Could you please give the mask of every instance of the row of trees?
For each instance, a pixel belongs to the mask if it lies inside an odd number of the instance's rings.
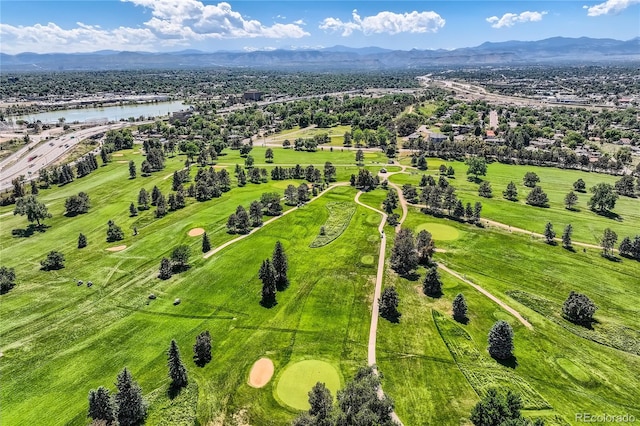
[[[276,297],[277,291],[283,291],[289,286],[288,271],[288,260],[281,242],[277,241],[270,259],[268,258],[263,261],[259,271],[258,275],[262,283],[261,299],[260,304],[264,307],[269,308],[275,306],[277,303]]]
[[[178,245],[172,252],[170,258],[163,257],[161,261],[158,277],[163,280],[169,279],[174,273],[178,273],[186,270],[190,268],[189,261],[191,250],[188,245]]]

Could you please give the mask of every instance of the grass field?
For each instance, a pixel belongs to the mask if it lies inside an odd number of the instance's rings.
[[[319,360],[304,360],[286,366],[279,377],[276,389],[277,398],[287,405],[298,410],[309,410],[308,394],[309,390],[318,382],[324,383],[334,397],[341,386],[341,379],[338,370],[330,363]]]
[[[104,167],[61,188],[43,189],[38,197],[55,217],[45,221],[47,228],[26,237],[13,236],[12,229],[27,229],[26,218],[12,215],[12,207],[1,207],[0,254],[2,265],[16,268],[17,286],[0,298],[0,359],[2,424],[87,425],[87,392],[101,385],[112,389],[117,373],[127,365],[150,403],[148,424],[234,424],[285,425],[295,417],[313,383],[287,382],[286,372],[304,363],[319,359],[335,371],[332,394],[366,362],[370,315],[379,246],[378,224],[381,216],[353,203],[356,190],[343,185],[204,260],[201,254],[201,237],[188,237],[189,229],[204,227],[214,249],[236,236],[226,233],[226,220],[239,204],[247,207],[264,192],[282,192],[291,181],[279,181],[235,187],[220,198],[201,203],[189,198],[186,207],[157,220],[152,209],[130,218],[128,208],[142,186],[150,191],[156,184],[166,196],[170,191],[172,172],[184,166],[184,157],[167,158],[166,169],[146,178],[128,179],[128,161],[143,162],[135,148]],[[637,291],[640,263],[626,259],[614,263],[601,257],[597,249],[571,252],[521,234],[430,217],[411,207],[404,227],[429,230],[441,252],[435,258],[491,292],[531,321],[534,329],[528,329],[502,308],[460,280],[441,272],[444,295],[437,299],[423,296],[420,281],[399,277],[387,267],[383,286],[395,285],[400,293],[400,323],[379,320],[377,357],[385,391],[396,401],[396,411],[405,424],[466,424],[470,411],[487,385],[516,386],[528,402],[526,416],[546,418],[548,424],[573,423],[573,412],[628,412],[640,419],[639,356],[615,347],[634,343],[640,298]],[[615,210],[623,219],[615,222],[586,210],[586,196],[580,195],[580,212],[565,211],[561,199],[579,176],[590,186],[599,181],[614,182],[615,177],[562,170],[490,164],[488,176],[496,195],[513,179],[522,193],[521,177],[529,170],[537,172],[552,202],[548,210],[495,198],[483,200],[483,216],[540,233],[549,219],[559,233],[569,220],[575,228],[574,239],[591,243],[608,225],[622,237],[640,229],[639,200],[621,199]],[[276,241],[281,241],[289,258],[289,288],[277,295],[278,304],[271,309],[261,308],[258,272],[262,260],[270,256]],[[341,182],[357,171],[353,151],[325,149],[310,153],[277,148],[274,163],[263,166],[334,163]],[[576,330],[544,309],[558,309],[571,290],[586,293],[599,307],[594,333]],[[505,319],[515,328],[516,368],[498,364],[486,354],[486,334],[497,319]],[[175,338],[190,376],[190,385],[173,401],[167,397],[166,349]],[[164,281],[157,278],[160,259],[182,243],[192,247],[191,268]],[[212,333],[213,361],[202,369],[190,360],[195,336],[205,329]],[[247,377],[254,362],[262,356],[274,360],[274,378],[260,390],[247,385]],[[90,212],[73,218],[63,216],[65,198],[83,191],[90,195]],[[477,185],[465,180],[465,165],[455,162],[457,194],[465,201],[477,201]],[[451,318],[451,300],[461,291],[469,304],[469,324],[456,324]],[[60,250],[66,257],[65,269],[41,272],[39,263],[50,250]],[[321,227],[333,223],[342,231],[330,244],[311,249]],[[124,241],[106,243],[106,222],[113,219],[125,232]],[[364,204],[379,208],[387,192],[378,188],[359,197]],[[217,163],[232,172],[234,165],[244,162],[237,151],[228,151]],[[368,153],[365,166],[376,173],[387,161],[382,154]],[[392,175],[392,183],[419,182],[420,173]],[[76,249],[78,233],[87,235],[88,247]],[[251,154],[262,164],[265,148],[255,147]],[[104,249],[121,243],[128,246],[123,252],[109,252]],[[294,405],[281,398],[283,393],[297,395]],[[75,285],[78,279],[95,283],[91,288]],[[442,162],[430,158],[428,174]],[[391,243],[394,229],[385,227]],[[602,335],[614,343],[602,345]]]

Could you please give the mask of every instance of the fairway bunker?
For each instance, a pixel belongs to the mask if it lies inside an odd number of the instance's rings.
[[[322,382],[330,391],[332,395],[336,395],[341,383],[340,375],[337,369],[330,363],[318,360],[305,360],[293,364],[289,364],[283,371],[278,380],[276,387],[277,399],[288,406],[298,410],[308,410],[310,406],[308,400],[308,393],[317,382]]]
[[[206,231],[202,228],[193,228],[188,232],[188,236],[193,237],[202,235]]]
[[[271,379],[273,375],[274,371],[274,365],[272,361],[268,358],[261,358],[254,363],[249,374],[249,385],[256,388],[261,388],[265,386]]]
[[[125,245],[122,245],[118,246],[112,247],[105,249],[108,251],[112,252],[116,252],[121,251],[127,248],[127,246]]]
[[[431,233],[433,239],[437,241],[438,240],[454,240],[458,239],[460,235],[458,230],[451,226],[443,224],[435,223],[424,223],[416,226],[416,233],[420,232],[421,230],[425,230]]]

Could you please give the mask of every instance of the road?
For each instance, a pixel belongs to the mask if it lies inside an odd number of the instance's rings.
[[[127,127],[133,124],[129,122],[121,122],[117,123],[105,125],[78,130],[55,137],[41,144],[39,139],[34,138],[28,145],[4,160],[0,164],[0,190],[4,190],[11,187],[11,181],[16,178],[23,176],[28,180],[37,176],[40,170],[52,164],[58,159],[70,151],[79,143],[83,140],[91,136],[111,130]],[[142,124],[143,122],[135,123],[135,125]]]

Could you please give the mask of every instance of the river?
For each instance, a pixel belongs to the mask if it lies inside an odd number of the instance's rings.
[[[166,116],[170,113],[183,110],[187,110],[190,106],[184,104],[180,101],[163,102],[125,105],[121,106],[111,106],[96,108],[89,108],[69,109],[18,116],[8,118],[15,120],[24,120],[30,122],[39,121],[44,124],[54,124],[58,122],[59,118],[64,118],[66,123],[81,122],[99,122],[127,120],[131,117],[137,118],[141,116],[146,118],[151,117]]]

